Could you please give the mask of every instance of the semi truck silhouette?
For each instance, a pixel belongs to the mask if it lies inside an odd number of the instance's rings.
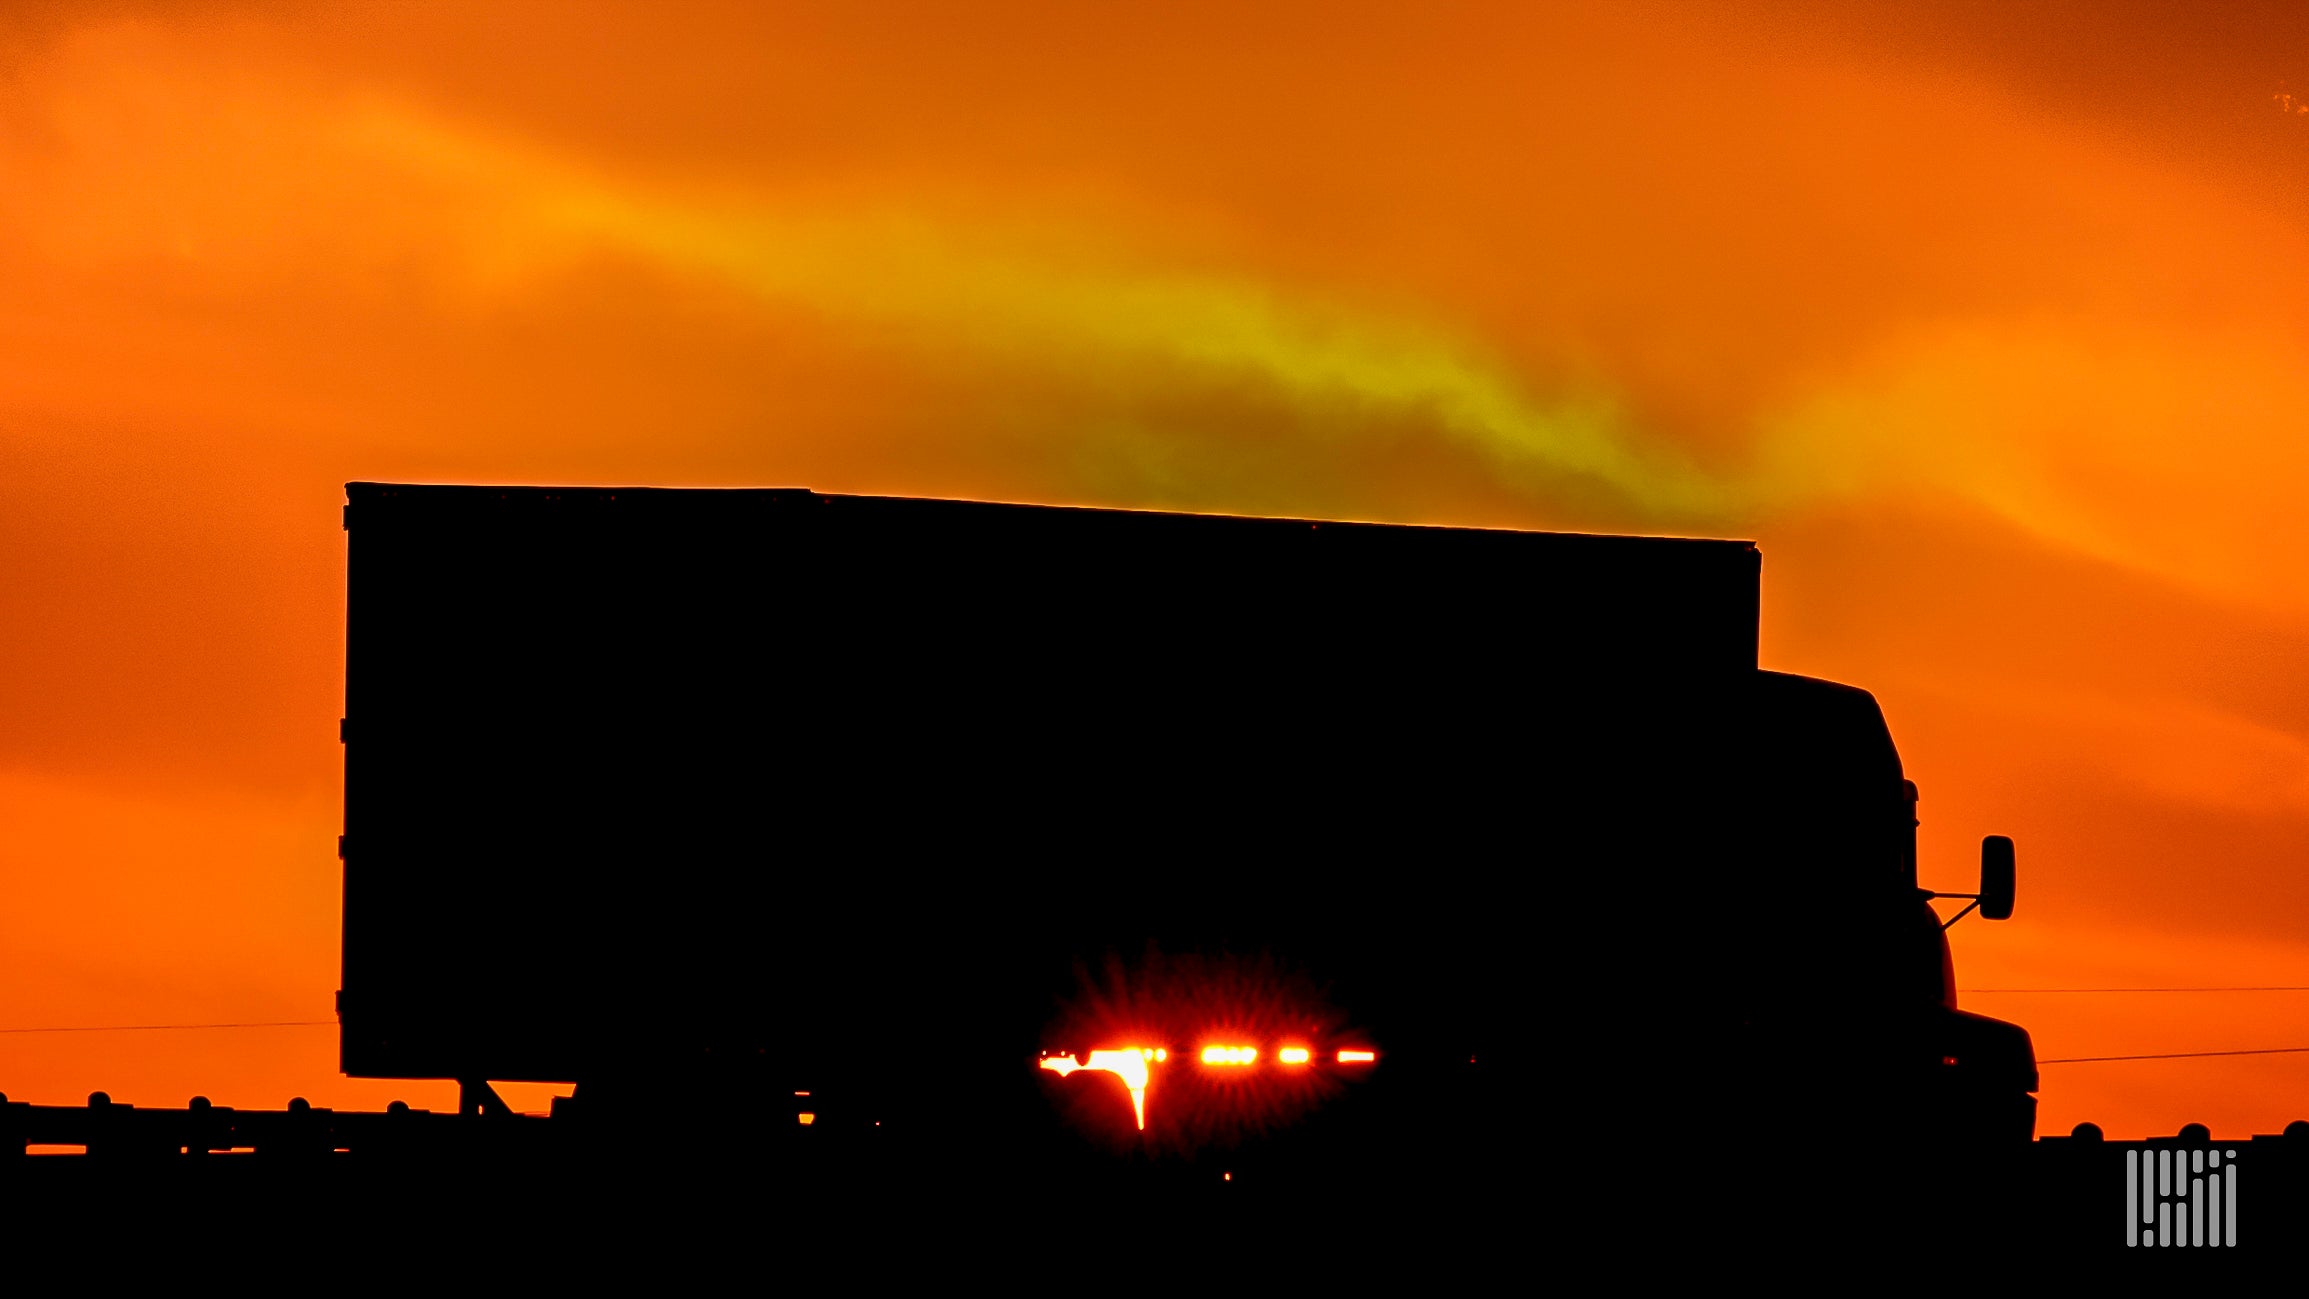
[[[1718,1140],[1750,1151],[1859,1133],[1928,1151],[2029,1141],[2037,1076],[2024,1031],[1956,1008],[1948,943],[1916,871],[1917,799],[1875,700],[1851,686],[1758,670],[1759,551],[1747,542],[1553,534],[745,490],[351,484],[350,498],[341,1067],[355,1077],[460,1079],[480,1109],[494,1080],[576,1083],[554,1121],[665,1134],[668,1117],[810,1150],[902,1152],[969,1168],[1109,1168],[1332,1185],[1437,1172],[1480,1182],[1549,1146],[1594,1156]],[[2012,911],[2011,843],[1989,839],[1973,904],[1990,920]]]

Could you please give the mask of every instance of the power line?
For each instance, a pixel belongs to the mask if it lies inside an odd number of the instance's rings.
[[[335,1020],[316,1021],[277,1021],[192,1024],[37,1027],[22,1027],[0,1028],[0,1034],[25,1034],[173,1031],[272,1028],[335,1025]]]
[[[2050,1059],[2037,1061],[2040,1065],[2053,1064],[2217,1057],[2294,1053],[2309,1053],[2309,1047],[2299,1046],[2282,1048],[2124,1055]]]
[[[2309,992],[2309,985],[2269,985],[2264,986],[2192,987],[2091,988],[2087,987],[2057,988],[1959,988],[1958,992],[1979,993],[2219,993],[2242,992]]]

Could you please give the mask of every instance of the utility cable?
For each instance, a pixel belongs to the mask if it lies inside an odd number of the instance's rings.
[[[2166,1053],[2047,1059],[2037,1061],[2039,1065],[2075,1063],[2218,1057],[2295,1053],[2309,1053],[2309,1046],[2239,1050]]]

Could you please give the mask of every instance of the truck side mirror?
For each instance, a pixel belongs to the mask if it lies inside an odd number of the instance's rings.
[[[2014,910],[2016,878],[2014,841],[2007,836],[1993,835],[1983,838],[1981,853],[1981,869],[1978,899],[1980,913],[1985,920],[1998,921],[2010,918]]]

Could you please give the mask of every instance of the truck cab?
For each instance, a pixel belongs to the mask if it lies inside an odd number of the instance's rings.
[[[1854,687],[1793,675],[1759,671],[1750,710],[1740,727],[1749,758],[1734,785],[1742,802],[1749,857],[1778,891],[1766,894],[1748,930],[1750,968],[1779,993],[1743,1014],[1743,1022],[1777,1049],[1791,1033],[1818,1039],[1825,1024],[1847,1060],[1820,1107],[1878,1132],[1904,1127],[1937,1141],[1959,1139],[2025,1144],[2033,1135],[2037,1073],[2029,1035],[2018,1026],[1959,1010],[1947,928],[1972,910],[1999,921],[2012,913],[2012,843],[1993,836],[1983,846],[1982,888],[1956,895],[1924,888],[1917,876],[1920,788],[1905,776],[1890,731],[1873,696]],[[1945,922],[1931,904],[1942,897],[1971,900]]]

